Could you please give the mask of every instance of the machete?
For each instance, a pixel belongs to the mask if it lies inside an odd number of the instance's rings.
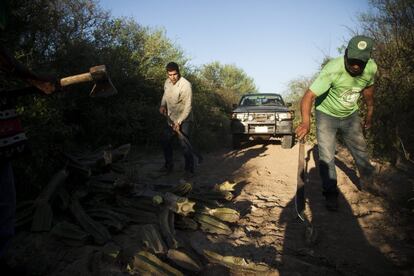
[[[306,172],[305,171],[305,162],[304,158],[305,150],[305,144],[304,140],[300,140],[299,143],[299,155],[298,162],[297,183],[297,187],[295,199],[295,207],[298,218],[299,218],[303,221],[305,221],[304,213],[305,207],[305,176]]]
[[[307,218],[305,214],[305,189],[306,177],[305,154],[305,142],[302,138],[299,142],[299,154],[298,161],[297,184],[297,188],[295,198],[295,206],[296,214],[299,219],[304,222],[305,226],[305,240],[308,245],[315,244],[317,237],[317,233],[311,222]]]
[[[190,142],[188,138],[182,133],[180,129],[175,129],[174,131],[176,132],[180,140],[182,140],[186,145],[195,159],[196,160],[197,160],[196,164],[198,164],[202,163],[203,159],[203,157],[196,151],[195,151]],[[172,127],[173,127],[173,122],[169,116],[167,115],[168,124]]]

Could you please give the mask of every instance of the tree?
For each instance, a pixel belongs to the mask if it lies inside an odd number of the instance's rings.
[[[366,33],[374,38],[377,44],[374,56],[379,68],[379,72],[377,80],[375,98],[376,98],[374,127],[371,134],[371,138],[375,143],[375,153],[379,156],[387,155],[395,163],[401,155],[405,156],[414,151],[413,139],[414,133],[411,123],[414,119],[414,111],[413,107],[414,97],[414,85],[413,81],[414,75],[414,4],[413,0],[372,0],[371,4],[374,8],[373,12],[361,16],[361,22]]]
[[[223,65],[216,61],[209,64],[203,65],[200,70],[199,74],[201,79],[205,80],[208,85],[214,89],[230,91],[236,94],[240,95],[252,92],[257,92],[257,89],[252,78],[247,76],[247,75],[243,70],[239,68],[234,65],[225,64]]]
[[[229,112],[233,103],[237,103],[241,95],[248,93],[252,93],[257,92],[257,89],[252,78],[247,75],[243,70],[233,65],[228,65],[230,64],[223,65],[216,61],[202,66],[198,71],[197,75],[201,80],[206,88],[219,96],[222,102],[226,107],[227,112]]]

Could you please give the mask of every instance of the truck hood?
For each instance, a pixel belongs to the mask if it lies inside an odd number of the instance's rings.
[[[252,113],[271,112],[288,112],[289,110],[289,108],[288,107],[278,106],[240,106],[233,110],[233,112],[240,113]]]

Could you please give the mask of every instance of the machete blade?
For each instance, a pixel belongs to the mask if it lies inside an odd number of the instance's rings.
[[[303,221],[305,220],[304,216],[305,204],[305,173],[306,175],[305,168],[305,162],[304,158],[305,150],[304,145],[305,145],[304,141],[300,141],[299,146],[298,170],[297,177],[297,189],[295,199],[295,206],[297,214],[298,217]]]

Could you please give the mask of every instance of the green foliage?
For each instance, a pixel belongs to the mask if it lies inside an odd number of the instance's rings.
[[[215,63],[197,68],[193,68],[188,64],[189,60],[180,47],[167,38],[165,30],[145,27],[128,18],[115,18],[100,8],[95,0],[16,0],[11,2],[12,11],[8,29],[2,35],[5,46],[14,52],[15,56],[35,72],[45,74],[59,78],[86,72],[90,67],[102,64],[106,65],[113,83],[118,90],[118,95],[108,98],[90,98],[88,95],[92,87],[91,83],[66,87],[63,92],[58,92],[52,95],[30,95],[19,98],[17,105],[32,146],[32,155],[15,161],[17,180],[20,191],[27,195],[33,195],[47,183],[51,174],[65,164],[59,158],[61,151],[80,150],[92,150],[107,144],[115,146],[126,143],[158,148],[160,133],[165,120],[158,112],[166,76],[165,65],[171,61],[176,61],[180,66],[182,75],[191,81],[193,88],[195,124],[194,141],[195,145],[206,150],[223,145],[223,137],[228,136],[230,105],[237,102],[241,94],[257,91],[253,81],[244,71],[233,65],[223,65]],[[1,88],[14,89],[28,85],[0,75]]]
[[[220,147],[229,135],[230,131],[230,114],[231,110],[227,107],[231,105],[231,102],[227,102],[218,94],[203,85],[204,82],[199,80],[194,75],[188,79],[192,82],[194,103],[193,107],[195,124],[194,125],[194,140],[198,148],[207,150]]]
[[[288,94],[285,99],[286,103],[287,102],[293,103],[291,109],[295,112],[294,125],[294,129],[300,124],[301,120],[301,116],[300,103],[303,96],[309,87],[313,79],[304,77],[302,77],[297,79],[290,81],[288,87]],[[314,107],[311,114],[311,127],[310,132],[307,137],[307,141],[314,142],[316,141],[315,116],[314,118]]]
[[[257,88],[255,86],[252,78],[248,77],[246,73],[242,69],[238,68],[234,65],[222,65],[217,61],[207,64],[201,67],[200,73],[200,77],[206,81],[211,88],[220,90],[224,89],[230,90],[237,94],[241,95],[247,93],[253,92],[257,92]]]
[[[223,65],[216,61],[202,66],[197,75],[200,79],[205,87],[213,93],[220,97],[223,103],[226,107],[227,112],[230,112],[232,103],[237,103],[239,100],[241,95],[248,93],[253,93],[257,92],[257,89],[252,78],[247,76],[247,74],[241,69],[233,65]]]
[[[413,144],[414,132],[410,122],[414,120],[413,104],[414,100],[414,18],[413,14],[414,4],[412,0],[373,0],[370,4],[375,8],[372,13],[361,15],[361,21],[366,32],[376,40],[376,49],[373,54],[380,70],[376,83],[374,121],[374,126],[370,134],[371,141],[375,143],[374,151],[378,157],[387,157],[395,163],[402,155],[401,140],[409,154],[413,152],[414,148]]]

